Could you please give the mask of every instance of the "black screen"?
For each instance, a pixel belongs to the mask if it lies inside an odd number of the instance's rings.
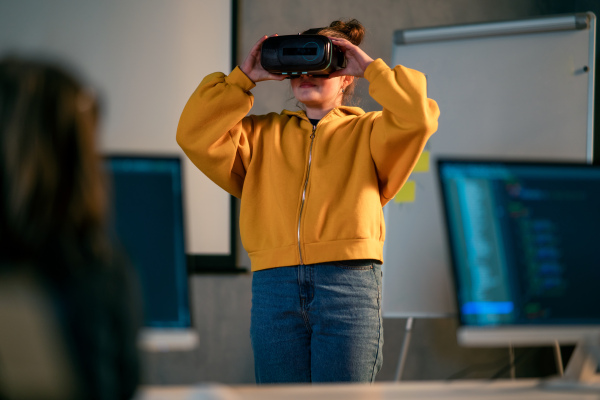
[[[176,158],[124,157],[108,157],[105,162],[111,184],[112,226],[116,241],[120,243],[137,270],[141,280],[145,312],[145,325],[151,327],[186,327],[190,325],[187,275],[185,254],[180,160]]]

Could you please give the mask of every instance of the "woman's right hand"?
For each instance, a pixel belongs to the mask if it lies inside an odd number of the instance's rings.
[[[255,83],[266,80],[284,80],[286,76],[280,75],[272,74],[265,70],[260,63],[262,43],[269,37],[265,35],[255,44],[240,67],[241,70]]]

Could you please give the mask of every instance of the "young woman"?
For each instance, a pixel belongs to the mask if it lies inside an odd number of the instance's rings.
[[[439,110],[435,101],[427,98],[425,75],[400,65],[391,69],[380,59],[374,60],[358,47],[364,35],[364,28],[357,20],[346,22],[336,21],[317,33],[328,37],[345,52],[347,66],[327,77],[303,76],[290,80],[294,96],[306,109],[263,115],[247,115],[254,103],[250,90],[260,81],[284,79],[264,70],[260,63],[261,46],[266,36],[257,42],[243,63],[229,74],[213,73],[202,81],[183,110],[177,133],[177,141],[195,165],[223,189],[241,199],[240,230],[243,243],[250,256],[253,274],[251,332],[257,383],[354,381],[372,382],[382,363],[381,275],[382,251],[385,235],[382,207],[398,192],[410,174],[429,137],[437,128]],[[351,93],[356,77],[368,79],[370,95],[383,107],[383,111],[366,113],[359,108],[343,106]]]
[[[139,380],[139,364],[136,340],[141,321],[141,299],[135,275],[112,249],[107,231],[107,198],[100,157],[96,150],[96,126],[98,111],[96,99],[72,73],[58,64],[38,59],[9,57],[0,59],[0,215],[0,281],[9,282],[25,277],[46,298],[59,326],[59,336],[66,346],[64,356],[74,376],[68,389],[72,395],[67,399],[129,399],[134,396]],[[13,337],[28,338],[29,332],[13,332]],[[7,396],[3,385],[0,389],[0,398]],[[47,393],[38,393],[36,398],[46,398]]]

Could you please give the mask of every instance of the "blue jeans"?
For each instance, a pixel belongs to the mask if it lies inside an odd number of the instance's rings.
[[[381,265],[363,260],[276,268],[258,271],[253,274],[251,325],[250,331],[255,363],[256,383],[343,382],[373,382],[382,362],[383,331],[381,309]]]

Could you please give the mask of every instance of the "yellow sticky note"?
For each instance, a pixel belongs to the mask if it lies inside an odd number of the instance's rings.
[[[423,151],[413,170],[413,172],[425,172],[429,171],[430,159],[430,152],[428,151]]]
[[[397,194],[393,200],[397,203],[415,202],[416,182],[408,180],[404,185]]]

